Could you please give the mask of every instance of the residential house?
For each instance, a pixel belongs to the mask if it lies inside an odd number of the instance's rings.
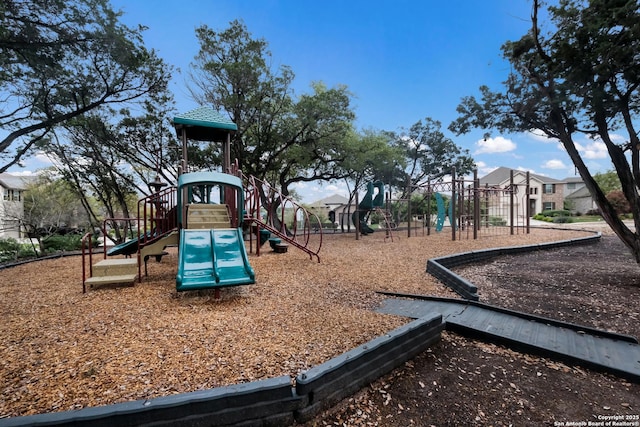
[[[568,177],[563,180],[566,184],[564,188],[564,194],[565,198],[571,194],[583,188],[586,186],[582,178],[578,176]]]
[[[23,235],[20,224],[24,214],[23,193],[27,186],[29,179],[24,177],[14,175],[7,173],[0,173],[0,190],[3,196],[0,202],[0,238],[21,238]]]
[[[349,199],[338,194],[333,195],[319,200],[312,203],[308,206],[309,210],[314,213],[320,218],[328,223],[332,223],[336,226],[340,226],[347,227],[351,220],[349,215],[357,210],[355,203],[353,203],[349,207]]]
[[[566,182],[541,175],[529,173],[529,215],[533,216],[545,210],[563,209],[564,205],[565,189]],[[523,220],[527,215],[526,204],[526,171],[513,170],[513,181],[516,191],[514,195],[514,204],[515,214],[519,221]],[[479,179],[481,187],[508,189],[511,182],[511,169],[504,167],[500,167]],[[493,201],[488,215],[509,218],[511,198],[509,193],[501,192],[498,200]]]
[[[593,212],[599,210],[589,190],[585,186],[581,186],[579,189],[571,193],[565,197],[567,207],[572,213],[577,214],[585,214]]]

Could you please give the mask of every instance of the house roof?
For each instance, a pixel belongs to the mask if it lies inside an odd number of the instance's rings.
[[[334,194],[327,197],[316,201],[311,203],[310,205],[313,206],[340,205],[344,205],[348,203],[348,198],[338,194]]]
[[[573,177],[568,177],[563,180],[564,182],[569,183],[582,183],[584,182],[582,178],[579,176],[575,176]]]
[[[591,194],[587,187],[585,186],[565,196],[565,199],[590,198],[591,198]]]
[[[0,174],[0,184],[2,187],[7,189],[22,190],[26,189],[27,185],[36,178],[29,176],[23,176],[15,175],[5,172]]]
[[[237,125],[223,115],[219,112],[209,107],[201,107],[174,117],[173,122],[178,138],[182,137],[184,131],[188,139],[203,141],[223,141],[230,132],[237,131]]]
[[[498,168],[481,178],[479,180],[480,185],[500,185],[505,183],[510,180],[510,172],[512,169],[504,167],[498,167]],[[530,179],[534,179],[544,184],[559,183],[565,182],[558,180],[552,178],[541,175],[530,173]],[[526,171],[514,170],[514,175],[518,174],[522,175],[526,174]]]

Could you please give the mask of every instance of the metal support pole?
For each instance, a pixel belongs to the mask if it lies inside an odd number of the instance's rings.
[[[356,240],[359,240],[360,231],[360,227],[359,206],[359,199],[358,194],[356,191],[355,198],[355,203],[356,207],[355,214],[356,220],[354,221],[355,231]]]
[[[479,186],[479,182],[478,173],[477,169],[474,170],[473,193],[474,214],[473,215],[473,237],[475,241],[478,237],[478,231],[480,227],[480,207]]]
[[[530,173],[528,170],[526,173],[526,233],[529,234],[530,232],[530,219],[531,215],[530,202]]]
[[[510,173],[510,234],[514,236],[514,172],[511,168]]]
[[[451,213],[450,218],[452,233],[452,241],[456,241],[456,210],[457,212],[456,205],[456,170],[453,166],[451,175],[452,175],[451,187],[452,191],[451,198]]]

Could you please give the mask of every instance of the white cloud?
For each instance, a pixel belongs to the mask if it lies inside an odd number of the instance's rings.
[[[349,193],[345,183],[320,183],[320,182],[311,184],[309,183],[298,182],[292,186],[296,191],[299,196],[301,202],[306,203],[312,203],[318,200],[337,194],[347,197]]]
[[[37,162],[44,164],[52,165],[54,164],[50,156],[46,153],[42,151],[39,151],[34,157]]]
[[[13,171],[7,172],[10,174],[16,176],[35,176],[39,174],[36,170],[36,172],[29,170],[16,170],[18,171]]]
[[[478,175],[480,176],[484,176],[488,174],[497,169],[497,167],[487,165],[486,163],[481,161],[477,161],[476,164],[476,168],[478,171]]]
[[[608,153],[605,144],[600,140],[596,140],[592,141],[588,141],[585,145],[578,143],[575,144],[577,149],[585,159],[603,159],[608,157]]]
[[[503,153],[512,151],[516,149],[516,144],[509,139],[505,138],[501,136],[497,136],[499,137],[482,139],[476,142],[476,144],[478,147],[474,154],[480,154]]]
[[[558,170],[567,169],[567,167],[562,160],[554,159],[545,162],[542,166],[543,169],[547,169]]]
[[[533,140],[545,143],[554,143],[558,142],[558,139],[554,138],[550,138],[545,135],[542,131],[535,129],[534,129],[527,132],[526,133],[527,136]]]

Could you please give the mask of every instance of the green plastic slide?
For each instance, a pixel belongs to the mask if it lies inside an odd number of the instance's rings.
[[[226,228],[222,229],[181,229],[178,269],[176,283],[178,291],[196,290],[228,286],[246,285],[255,283],[255,274],[248,261],[241,228]]]

